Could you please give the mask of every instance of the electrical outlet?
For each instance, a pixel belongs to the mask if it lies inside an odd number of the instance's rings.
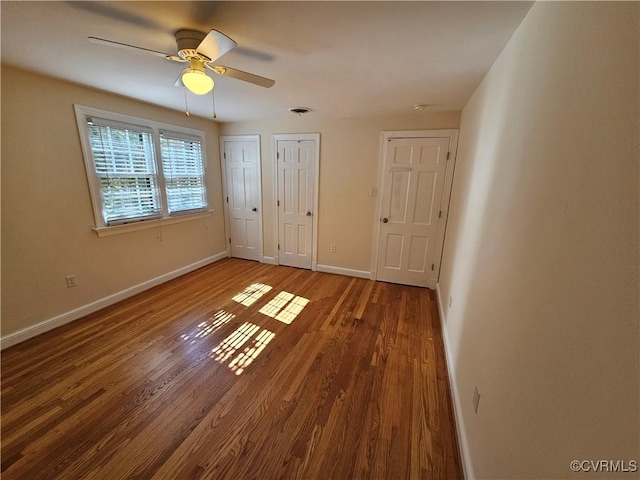
[[[76,287],[77,285],[77,279],[75,275],[67,275],[66,278],[67,287],[69,288]]]
[[[452,296],[449,296],[448,304],[448,308],[450,309],[452,308],[452,304],[453,300]]]
[[[330,245],[330,251],[331,253],[335,253],[336,252],[336,248],[335,244],[331,244],[333,245]]]
[[[473,401],[472,399],[473,403],[474,412],[477,414],[479,405],[480,398],[480,394],[478,390],[477,386],[475,386],[474,390]]]

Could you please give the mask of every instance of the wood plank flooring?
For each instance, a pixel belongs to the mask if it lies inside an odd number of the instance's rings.
[[[2,352],[2,479],[345,479],[462,479],[435,294],[428,290],[227,258]]]

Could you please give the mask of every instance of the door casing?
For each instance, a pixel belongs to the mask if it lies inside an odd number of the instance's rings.
[[[447,163],[440,209],[442,213],[439,223],[433,262],[435,266],[428,284],[429,288],[435,289],[439,278],[446,227],[454,172],[458,141],[459,129],[447,129],[444,130],[384,131],[381,135],[380,149],[378,163],[377,190],[377,197],[374,218],[374,231],[372,251],[371,279],[375,280],[377,277],[380,230],[385,169],[385,161],[387,153],[387,147],[390,139],[431,138],[446,137],[450,139],[449,159]]]
[[[315,153],[313,190],[312,235],[312,255],[311,270],[316,272],[317,268],[318,210],[319,168],[320,160],[320,133],[304,133],[302,134],[276,134],[272,136],[273,182],[274,214],[274,244],[276,247],[274,259],[275,259],[275,264],[279,265],[279,251],[276,249],[279,242],[279,224],[278,189],[278,164],[277,157],[279,141],[300,141],[309,140],[314,142]]]
[[[257,167],[256,171],[257,193],[259,203],[257,220],[258,222],[258,253],[260,262],[264,262],[263,237],[263,229],[262,225],[263,217],[262,192],[262,184],[261,173],[262,167],[260,141],[260,135],[233,135],[229,136],[219,136],[220,157],[222,180],[225,229],[225,243],[227,247],[227,256],[231,258],[231,246],[229,240],[231,234],[229,205],[226,200],[229,193],[227,182],[226,159],[224,158],[225,148],[225,142],[230,141],[238,141],[254,143],[256,150],[256,157]]]

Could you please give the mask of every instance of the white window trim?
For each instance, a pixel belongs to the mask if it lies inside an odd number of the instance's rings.
[[[205,218],[211,216],[214,211],[211,209],[207,211],[161,218],[159,219],[141,220],[123,224],[93,228],[99,237],[105,237],[125,233],[142,230],[161,227],[168,225]]]
[[[196,138],[201,141],[203,156],[203,166],[205,174],[205,182],[208,177],[207,172],[206,142],[204,132],[199,130],[179,126],[80,105],[74,103],[74,107],[81,145],[96,227],[92,229],[97,233],[98,237],[103,237],[183,222],[191,220],[195,220],[210,216],[214,210],[198,211],[190,213],[177,213],[171,216],[168,215],[161,160],[161,152],[159,141],[161,131],[165,131],[183,135],[187,138]],[[158,162],[157,166],[162,200],[162,217],[145,220],[134,220],[130,223],[125,223],[117,225],[106,225],[101,211],[102,205],[101,196],[91,152],[91,148],[86,121],[86,117],[96,117],[123,123],[132,124],[148,128],[152,131],[154,145]]]

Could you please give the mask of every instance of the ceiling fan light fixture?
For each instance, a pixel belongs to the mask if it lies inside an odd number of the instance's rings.
[[[214,80],[206,74],[204,68],[204,63],[192,60],[191,59],[190,66],[183,71],[181,78],[184,85],[188,89],[193,93],[199,95],[203,95],[209,93],[214,87]]]

